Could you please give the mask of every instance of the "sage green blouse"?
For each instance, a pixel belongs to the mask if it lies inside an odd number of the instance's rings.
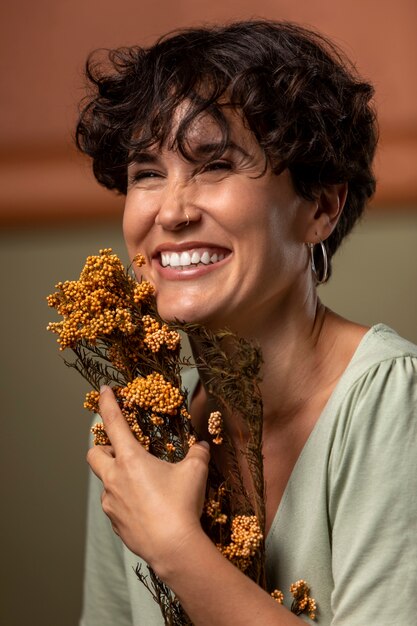
[[[308,582],[318,607],[316,623],[322,626],[407,626],[417,623],[417,347],[403,339],[386,326],[380,324],[370,329],[363,339],[323,411],[302,451],[289,480],[266,542],[268,576],[271,587],[284,591],[286,606],[291,604],[289,585],[301,578]],[[101,484],[92,474],[89,499],[84,604],[80,626],[163,626],[159,608],[133,571],[140,560],[127,549],[113,532],[100,504]],[[186,372],[184,384],[192,395],[198,380],[196,371]],[[307,616],[301,616],[304,621],[311,623]]]

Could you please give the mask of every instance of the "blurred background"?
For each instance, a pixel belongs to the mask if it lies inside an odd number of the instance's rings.
[[[330,36],[351,57],[363,75],[375,83],[381,130],[381,143],[377,160],[379,191],[367,215],[337,255],[332,282],[321,290],[322,300],[342,314],[367,324],[385,321],[409,339],[417,342],[417,49],[417,5],[414,0],[338,0],[228,0],[154,0],[150,3],[139,0],[36,0],[19,0],[2,4],[0,19],[0,58],[2,93],[0,100],[0,260],[2,292],[1,321],[1,496],[0,538],[2,543],[0,623],[5,626],[72,626],[78,623],[81,599],[87,470],[85,459],[90,416],[81,406],[86,387],[79,375],[63,366],[54,337],[44,331],[49,320],[55,317],[44,301],[59,280],[77,278],[85,257],[111,245],[126,261],[121,233],[122,199],[96,186],[88,164],[72,147],[72,134],[79,101],[83,95],[83,66],[88,53],[95,48],[152,43],[159,35],[177,27],[257,17],[292,20],[315,27]]]

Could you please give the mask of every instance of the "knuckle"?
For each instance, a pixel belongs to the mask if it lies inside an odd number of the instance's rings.
[[[112,510],[110,500],[106,491],[104,491],[101,498],[101,504],[103,511],[107,516],[111,518],[112,512]]]
[[[92,463],[96,453],[96,449],[95,447],[91,447],[87,452],[86,456],[86,460],[89,465]]]

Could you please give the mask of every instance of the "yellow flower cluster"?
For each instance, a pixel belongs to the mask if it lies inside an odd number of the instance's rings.
[[[175,350],[178,346],[180,342],[180,334],[176,331],[171,331],[166,324],[161,325],[160,323],[149,315],[142,316],[142,321],[145,332],[144,342],[152,352],[157,353],[162,345],[164,345],[170,350]]]
[[[150,283],[146,281],[142,281],[134,285],[133,294],[133,300],[135,304],[140,304],[140,303],[149,301],[151,297],[155,292],[154,288]]]
[[[110,441],[105,431],[103,423],[97,423],[92,426],[91,432],[94,436],[93,443],[95,445],[110,445]]]
[[[221,505],[220,501],[213,499],[207,499],[205,506],[205,510],[208,517],[212,518],[214,523],[223,524],[227,523],[227,515],[221,512]]]
[[[55,308],[64,319],[59,322],[53,322],[48,325],[48,329],[59,335],[58,341],[61,351],[68,347],[73,347],[83,339],[94,345],[99,336],[107,336],[116,330],[128,335],[132,334],[135,329],[125,287],[126,281],[131,282],[134,303],[147,298],[153,291],[153,287],[148,283],[144,282],[134,285],[134,281],[126,276],[120,259],[109,248],[100,250],[99,256],[89,256],[81,273],[78,281],[59,282],[55,287],[59,290],[47,298],[49,306]]]
[[[174,415],[176,414],[184,399],[178,388],[174,387],[170,382],[166,381],[162,375],[158,373],[153,373],[145,377],[137,377],[125,387],[119,390],[119,395],[123,400],[125,405],[132,408],[138,406],[144,409],[149,409],[155,414],[161,414]]]
[[[231,531],[231,542],[226,546],[220,546],[221,553],[236,565],[244,572],[250,564],[251,560],[260,546],[263,536],[256,516],[243,515],[239,515],[232,518]]]
[[[212,436],[216,435],[213,440],[213,444],[214,443],[218,445],[223,442],[223,437],[221,436],[223,425],[222,415],[220,411],[211,412],[208,421],[208,431]]]
[[[291,609],[294,613],[298,615],[304,612],[308,613],[309,619],[314,620],[316,616],[317,605],[315,600],[309,596],[310,589],[305,580],[298,580],[297,582],[292,584],[290,588],[290,591],[294,598],[294,600]]]
[[[187,409],[183,407],[180,412],[181,416],[185,417],[187,420],[191,420],[191,416]]]
[[[280,590],[276,589],[271,593],[272,598],[277,602],[280,604],[283,604],[284,599],[284,595]]]
[[[97,413],[99,412],[99,403],[100,393],[94,390],[87,393],[86,396],[84,403],[84,408],[92,412]]]
[[[126,420],[131,430],[135,437],[144,448],[148,451],[150,446],[150,440],[148,436],[144,435],[134,415],[127,413],[123,412]],[[91,432],[94,436],[93,443],[95,445],[109,445],[111,444],[110,440],[107,435],[103,423],[96,423],[91,427]]]
[[[194,435],[189,435],[187,439],[187,443],[190,449],[197,441],[196,436]]]
[[[138,253],[133,259],[133,263],[138,267],[143,267],[141,266],[145,265],[145,257],[140,253]]]
[[[123,413],[130,428],[135,437],[144,448],[149,452],[150,444],[150,438],[144,434],[138,423],[134,413],[130,413],[122,409],[122,413]]]

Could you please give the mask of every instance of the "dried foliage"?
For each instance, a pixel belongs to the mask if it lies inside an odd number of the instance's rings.
[[[262,401],[258,385],[262,360],[260,350],[229,331],[214,333],[199,325],[178,322],[168,325],[158,316],[152,284],[132,278],[111,249],[102,249],[98,256],[89,256],[78,280],[58,283],[56,292],[48,297],[48,303],[63,319],[49,324],[48,329],[57,334],[60,350],[71,349],[76,358],[65,363],[79,372],[93,388],[86,396],[84,405],[89,411],[98,412],[99,387],[104,384],[112,386],[121,411],[138,441],[153,455],[168,462],[179,462],[200,437],[193,427],[188,409],[186,391],[181,388],[181,369],[192,364],[180,356],[180,331],[184,331],[198,348],[199,356],[195,364],[204,379],[206,388],[219,410],[212,413],[207,426],[216,444],[224,446],[227,454],[227,472],[222,474],[212,460],[210,464],[205,503],[201,521],[203,528],[224,556],[265,589],[265,503],[262,450]],[[178,601],[167,587],[149,567],[146,575],[139,566],[135,572],[160,607],[166,625],[177,626],[191,624]],[[237,450],[229,434],[223,414],[240,426],[245,449]],[[109,441],[102,424],[98,422],[92,429],[95,445],[107,445]],[[249,472],[251,486],[246,488],[242,476],[242,456]],[[312,605],[304,599],[297,603],[297,611],[304,604],[312,612]],[[133,261],[139,268],[144,262],[144,258],[139,254]]]

